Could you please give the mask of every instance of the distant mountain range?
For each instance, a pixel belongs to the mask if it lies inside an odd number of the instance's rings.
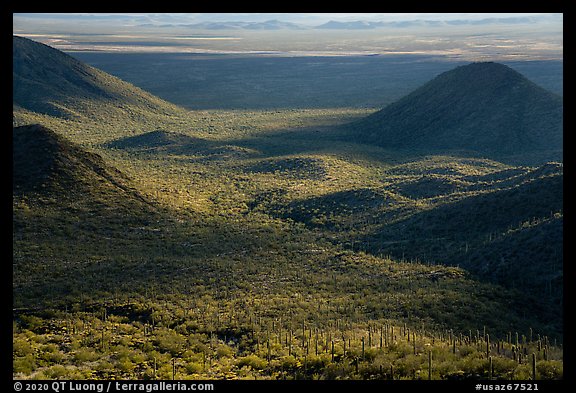
[[[366,20],[348,21],[339,21],[331,20],[325,23],[314,26],[297,23],[275,20],[249,22],[249,21],[211,21],[187,24],[188,23],[144,23],[137,25],[140,27],[156,27],[160,28],[179,27],[194,29],[219,30],[236,30],[241,29],[248,30],[313,29],[363,30],[369,29],[390,28],[431,27],[439,27],[473,25],[514,24],[531,24],[540,22],[542,18],[535,16],[524,16],[522,17],[513,17],[473,19],[431,20],[422,19],[395,21],[370,21]]]
[[[161,24],[147,23],[138,25],[141,27],[157,27],[161,28],[174,27],[181,27],[193,29],[220,30],[236,30],[240,29],[251,30],[269,30],[292,29],[304,29],[307,27],[302,25],[288,22],[284,22],[277,20],[268,20],[270,21],[258,22],[245,22],[241,21],[221,22],[206,22],[191,24]]]
[[[480,25],[503,24],[520,24],[535,23],[539,20],[534,17],[510,17],[506,18],[486,18],[477,20],[471,19],[437,20],[425,20],[421,19],[400,21],[365,21],[361,20],[357,21],[330,21],[324,24],[314,27],[318,29],[339,29],[354,30],[365,29],[388,28],[428,27],[456,26],[465,25]]]
[[[509,67],[498,63],[484,62],[461,66],[440,75],[400,100],[369,116],[350,125],[352,137],[361,143],[369,143],[389,148],[419,150],[427,153],[472,152],[486,158],[498,159],[503,157],[524,155],[537,158],[542,162],[562,159],[563,133],[563,103],[562,98],[540,87]]]

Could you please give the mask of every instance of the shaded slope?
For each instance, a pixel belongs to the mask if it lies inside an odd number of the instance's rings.
[[[340,191],[302,200],[297,200],[287,203],[273,203],[268,207],[273,215],[302,222],[311,227],[322,227],[326,229],[332,229],[344,227],[351,217],[355,221],[364,220],[372,211],[403,203],[402,199],[396,195],[383,189],[362,188],[358,189]]]
[[[391,223],[383,225],[361,240],[367,249],[376,254],[390,255],[395,257],[464,267],[481,279],[516,288],[527,293],[536,293],[544,299],[558,303],[561,298],[561,286],[563,251],[563,174],[562,167],[550,164],[528,172],[479,187],[477,191],[455,197],[453,201],[438,199],[434,206]]]
[[[506,287],[519,288],[529,288],[531,292],[550,300],[557,304],[561,304],[563,300],[563,217],[559,213],[551,217],[536,219],[524,223],[518,227],[506,232],[491,242],[484,243],[467,253],[455,259],[461,266],[478,276]]]
[[[454,179],[446,176],[430,175],[425,175],[417,179],[405,181],[396,186],[397,191],[401,194],[412,199],[428,198],[440,196],[452,193],[466,189],[470,184],[469,182],[465,182],[456,178]]]
[[[167,155],[171,154],[188,156],[192,159],[203,161],[210,160],[234,160],[239,158],[243,158],[259,154],[256,150],[235,145],[226,144],[216,141],[191,136],[176,132],[171,132],[163,130],[156,130],[137,135],[120,138],[105,144],[106,147],[110,148],[126,150],[134,152]]]
[[[13,36],[13,103],[15,107],[38,113],[67,118],[80,116],[95,117],[105,108],[94,105],[110,104],[108,116],[115,112],[122,113],[128,116],[138,113],[145,117],[147,112],[158,114],[176,114],[182,110],[128,83],[85,64],[62,52],[48,46],[22,37]]]
[[[332,241],[348,248],[394,259],[427,263],[460,266],[473,273],[477,279],[490,281],[520,290],[526,294],[536,293],[548,302],[559,303],[561,287],[558,282],[562,276],[563,166],[558,163],[548,163],[537,168],[510,167],[487,160],[463,160],[451,162],[443,159],[429,160],[399,165],[386,170],[388,184],[381,188],[359,188],[328,193],[304,199],[290,200],[282,190],[257,197],[250,207],[277,217],[297,221],[312,229],[322,229],[328,232]]]
[[[536,85],[509,67],[496,63],[472,63],[441,74],[409,95],[379,111],[351,125],[351,129],[357,140],[391,148],[414,149],[428,152],[467,151],[491,158],[537,152],[546,152],[547,160],[561,159],[562,140],[563,103],[561,98]]]
[[[90,280],[100,281],[102,287],[109,278],[102,268],[100,255],[112,247],[125,248],[131,244],[139,244],[153,233],[150,228],[163,216],[160,208],[151,203],[132,187],[130,179],[120,171],[106,163],[100,155],[86,151],[55,132],[41,125],[32,125],[13,128],[13,278],[13,293],[16,300],[23,296],[37,299],[48,294],[47,290],[55,281],[59,283],[52,294],[72,293]],[[117,269],[114,262],[107,270]],[[87,267],[87,271],[79,271],[78,267]],[[123,253],[117,253],[116,257],[121,258]]]
[[[75,98],[112,99],[113,95],[106,91],[97,71],[67,55],[46,45],[21,37],[13,36],[13,103],[21,107],[32,111],[54,115],[62,115],[63,111],[55,103],[62,102]]]
[[[177,133],[164,131],[165,130],[157,130],[134,136],[127,137],[115,140],[107,144],[108,147],[123,149],[133,149],[137,150],[144,149],[171,148],[187,145],[196,145],[205,144],[204,140]]]
[[[268,159],[260,161],[255,164],[251,165],[246,168],[246,172],[255,174],[264,173],[274,173],[297,179],[301,179],[320,180],[325,178],[328,172],[326,165],[321,159],[309,157],[288,157],[286,158],[280,158]]]
[[[505,231],[535,217],[546,217],[563,210],[563,173],[557,173],[518,184],[508,188],[474,194],[458,199],[453,202],[441,203],[411,216],[407,219],[386,225],[377,236],[388,239],[417,239],[428,236],[433,237],[446,237],[463,240],[474,238],[485,238],[492,234]]]
[[[32,125],[13,128],[13,192],[16,198],[25,198],[29,201],[48,198],[55,201],[62,209],[70,203],[82,204],[91,209],[103,203],[110,206],[127,208],[131,203],[139,209],[146,205],[146,211],[151,209],[147,201],[135,190],[131,187],[129,179],[121,172],[105,163],[100,155],[85,150],[49,129],[40,125]]]
[[[293,231],[282,225],[272,222],[265,227],[249,218],[244,221],[207,221],[205,217],[174,221],[167,215],[154,215],[114,183],[130,182],[99,158],[40,125],[15,128],[15,165],[18,169],[14,187],[19,189],[14,209],[14,272],[13,291],[17,306],[63,304],[83,307],[86,299],[100,302],[118,293],[128,296],[147,296],[148,291],[180,293],[185,297],[216,293],[240,299],[253,299],[255,295],[294,304],[293,294],[310,290],[314,301],[302,302],[306,317],[317,315],[316,299],[336,299],[352,309],[367,308],[366,317],[406,318],[450,324],[451,328],[466,330],[483,323],[483,313],[471,313],[487,303],[497,306],[510,297],[498,288],[470,280],[458,269],[410,265],[340,250],[322,241],[310,232]],[[393,202],[384,189],[379,192],[363,189],[353,193],[342,193],[324,201],[328,207],[344,199],[334,209],[337,214],[356,209],[369,202],[375,207]],[[502,308],[499,312],[507,318],[496,319],[494,326],[523,323],[517,308]],[[423,296],[414,301],[415,289]],[[33,167],[42,162],[50,163],[40,168]],[[456,312],[452,310],[454,302],[460,306]],[[38,162],[33,161],[31,155],[38,155]],[[342,309],[338,308],[334,315],[341,315]],[[273,316],[286,314],[286,309]]]

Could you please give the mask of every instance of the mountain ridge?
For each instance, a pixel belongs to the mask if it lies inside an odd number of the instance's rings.
[[[13,106],[34,112],[62,118],[77,118],[79,113],[90,118],[94,103],[109,105],[111,111],[127,115],[131,112],[139,112],[146,117],[146,113],[155,114],[176,114],[184,110],[175,105],[162,100],[139,88],[80,61],[71,56],[49,46],[23,37],[13,36]]]
[[[391,28],[424,27],[477,26],[501,24],[527,24],[544,23],[558,20],[559,16],[555,15],[532,15],[522,16],[488,17],[477,19],[464,18],[450,19],[417,19],[395,20],[370,19],[348,20],[308,21],[304,21],[296,17],[287,18],[276,15],[271,17],[279,18],[270,20],[263,17],[254,18],[250,20],[240,18],[229,20],[213,18],[209,19],[193,20],[189,22],[181,20],[161,18],[157,19],[151,18],[137,22],[136,26],[157,28],[176,27],[223,30],[228,29],[252,29],[256,26],[269,30],[275,30],[279,28],[292,29],[334,29],[345,30]],[[269,22],[280,22],[275,24]]]

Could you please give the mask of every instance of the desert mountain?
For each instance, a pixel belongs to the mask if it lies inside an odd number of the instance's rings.
[[[42,125],[31,125],[13,128],[13,191],[16,198],[25,197],[36,201],[38,195],[42,200],[50,200],[56,198],[59,204],[64,205],[70,202],[89,205],[96,203],[119,207],[125,202],[140,206],[149,204],[130,185],[130,180],[120,171],[106,163],[100,155],[87,151]]]
[[[540,161],[561,160],[562,152],[562,137],[563,105],[562,98],[538,86],[508,66],[491,62],[467,64],[441,74],[423,86],[396,102],[352,125],[355,136],[358,140],[386,147],[431,152],[471,152],[489,158],[537,154]]]
[[[382,26],[381,22],[360,21],[344,22],[334,21],[332,20],[316,27],[318,29],[347,29],[352,30],[369,29],[373,29]]]
[[[93,117],[107,104],[113,110],[108,115],[119,111],[126,115],[171,114],[181,111],[178,107],[164,101],[130,84],[79,61],[71,56],[48,46],[22,37],[13,36],[13,103],[16,108],[20,107],[29,111],[61,117],[73,117],[79,115]]]

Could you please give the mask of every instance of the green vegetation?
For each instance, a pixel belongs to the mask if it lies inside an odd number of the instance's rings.
[[[495,341],[489,334],[475,330],[463,335],[450,330],[434,331],[392,324],[387,320],[374,319],[363,323],[351,323],[349,318],[338,318],[325,325],[327,316],[337,311],[342,314],[357,312],[350,308],[334,309],[339,303],[317,303],[316,320],[298,319],[314,306],[297,296],[292,299],[254,297],[250,300],[214,299],[207,295],[199,296],[164,295],[153,302],[144,298],[134,298],[130,303],[120,300],[113,300],[98,307],[84,308],[77,303],[72,311],[55,311],[42,317],[22,314],[15,329],[14,340],[14,377],[84,379],[266,379],[459,379],[477,378],[500,380],[533,379],[530,356],[536,354],[536,379],[557,379],[563,376],[561,349],[552,345],[547,337],[522,335],[522,341],[515,343],[516,332]],[[271,317],[272,312],[289,311],[282,317]],[[300,305],[290,307],[289,301]]]
[[[536,379],[563,379],[562,319],[557,278],[548,280],[548,296],[532,293],[542,268],[561,276],[561,245],[548,244],[562,225],[561,166],[551,164],[540,168],[512,166],[485,159],[419,155],[347,142],[334,127],[367,114],[363,109],[325,109],[262,111],[165,111],[141,102],[124,102],[122,111],[107,103],[78,97],[66,103],[66,112],[77,111],[77,117],[31,112],[22,104],[14,108],[14,129],[13,230],[13,374],[15,378],[58,379],[451,379],[533,379],[531,359],[536,358]],[[492,263],[505,264],[500,257],[518,246],[517,263],[529,258],[534,265],[514,274],[523,284],[505,285],[470,267],[483,254]],[[439,242],[428,241],[444,229],[452,247],[468,247],[461,263],[444,264],[440,256],[462,257],[435,248]],[[502,211],[481,210],[474,214],[494,216],[483,225],[472,213],[494,199],[502,202]],[[445,219],[450,214],[474,219],[476,226],[465,227]],[[414,254],[396,254],[409,232]],[[531,259],[531,249],[543,258],[558,253],[541,265]],[[530,203],[540,201],[533,211],[518,203],[524,198]],[[125,118],[126,113],[139,113],[141,117]]]

